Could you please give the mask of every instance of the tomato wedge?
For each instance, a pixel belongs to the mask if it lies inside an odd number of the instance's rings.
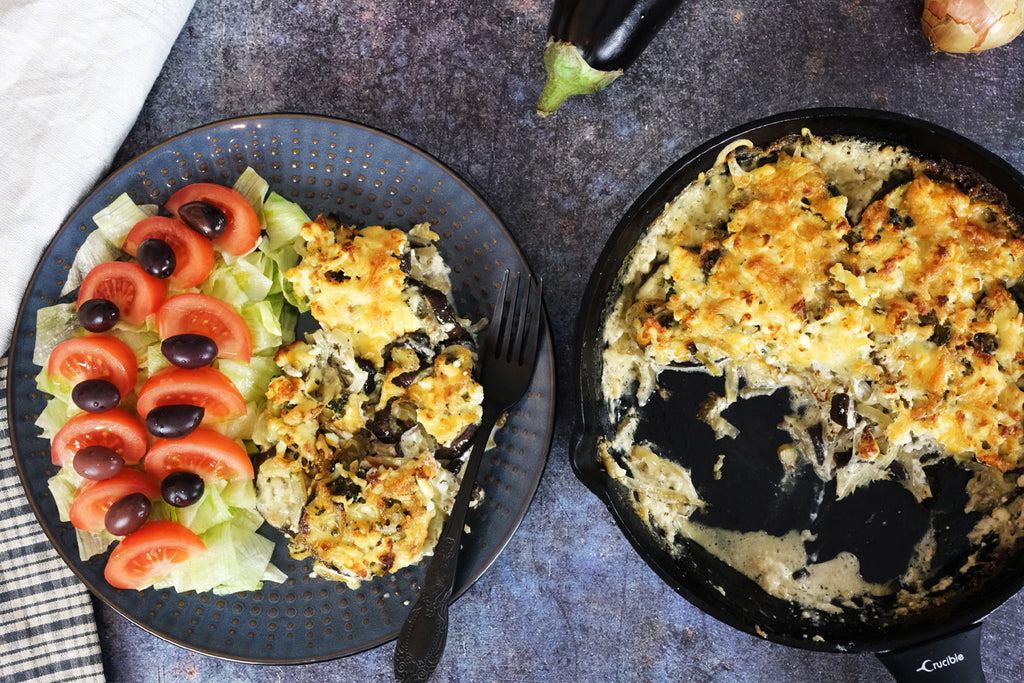
[[[115,588],[142,590],[167,575],[176,565],[206,552],[206,546],[198,536],[184,526],[175,522],[157,520],[147,522],[136,531],[124,537],[111,553],[103,573],[107,582]]]
[[[212,183],[194,183],[176,191],[165,204],[165,208],[177,217],[177,211],[182,205],[195,201],[202,201],[217,207],[225,214],[227,221],[225,232],[212,242],[229,254],[242,255],[252,250],[257,244],[260,234],[260,225],[258,216],[253,208],[244,197],[230,188]]]
[[[144,424],[136,416],[116,408],[100,413],[82,413],[71,417],[54,436],[51,442],[51,456],[53,464],[61,466],[71,463],[76,453],[86,446],[101,445],[110,448],[119,454],[127,465],[138,463],[145,454],[147,447],[147,434]]]
[[[118,308],[121,320],[134,325],[141,325],[150,314],[154,314],[166,298],[167,283],[146,273],[137,263],[118,261],[112,261],[96,265],[86,274],[80,287],[77,300],[77,308],[90,299],[105,299],[114,303]]]
[[[243,446],[236,441],[214,430],[200,427],[189,435],[179,439],[158,439],[147,453],[144,464],[148,474],[159,481],[174,471],[188,471],[199,475],[205,481],[241,478],[253,478],[254,474],[252,463]]]
[[[181,334],[199,334],[210,338],[216,343],[219,357],[241,360],[247,362],[252,358],[252,339],[250,331],[244,320],[236,310],[221,300],[207,295],[196,293],[186,293],[174,296],[166,300],[157,313],[156,320],[157,329],[162,339]]]
[[[122,399],[134,389],[137,376],[137,360],[134,352],[126,343],[111,335],[95,334],[68,339],[60,343],[51,351],[48,362],[47,373],[53,379],[58,379],[72,386],[82,381],[92,379],[102,379],[111,382],[119,391]]]
[[[136,408],[139,414],[144,420],[152,408],[165,405],[184,404],[202,407],[205,411],[204,422],[243,415],[247,409],[244,399],[235,384],[219,371],[209,367],[190,369],[171,367],[158,372],[149,378],[139,390]]]
[[[208,276],[214,265],[214,248],[210,241],[190,228],[184,223],[176,219],[162,216],[153,216],[140,221],[131,229],[122,247],[124,251],[134,257],[140,244],[147,239],[160,239],[169,245],[175,256],[176,266],[174,271],[167,280],[170,286],[179,289],[188,289],[196,286]]]
[[[148,474],[137,469],[124,468],[111,478],[104,480],[88,480],[77,489],[68,513],[71,522],[76,528],[90,532],[99,532],[104,530],[106,513],[113,503],[130,494],[140,492],[153,501],[161,496],[159,484]]]

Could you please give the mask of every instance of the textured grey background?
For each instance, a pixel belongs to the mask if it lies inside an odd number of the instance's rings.
[[[572,401],[568,385],[572,327],[590,270],[615,223],[641,191],[673,161],[707,139],[749,120],[796,108],[823,106],[873,107],[908,114],[954,129],[1024,170],[1023,40],[980,56],[958,57],[932,53],[919,28],[920,0],[859,0],[688,0],[632,69],[603,93],[570,100],[556,115],[542,120],[532,112],[545,77],[541,59],[552,0],[308,0],[199,0],[116,164],[186,129],[226,117],[267,112],[315,113],[350,119],[390,132],[430,152],[467,180],[509,226],[535,270],[544,276],[555,336],[561,391],[556,438],[539,492],[520,530],[490,571],[453,607],[448,649],[437,674],[437,681],[885,681],[887,672],[871,655],[826,655],[785,648],[732,630],[699,612],[666,587],[634,554],[601,505],[572,475],[566,454]],[[301,681],[390,679],[393,643],[338,661],[295,667],[262,667],[207,658],[165,643],[97,604],[107,677],[121,681]],[[1024,619],[1024,596],[1017,595],[985,621],[984,662],[990,682],[1024,680],[1024,655],[1017,644]]]

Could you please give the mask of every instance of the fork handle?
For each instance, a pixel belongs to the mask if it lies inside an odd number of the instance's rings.
[[[489,407],[485,399],[482,422],[464,471],[457,496],[436,545],[418,598],[400,631],[394,655],[394,671],[396,679],[402,683],[420,683],[428,680],[436,668],[443,654],[447,638],[449,607],[453,590],[462,534],[480,463],[489,437],[500,411]]]

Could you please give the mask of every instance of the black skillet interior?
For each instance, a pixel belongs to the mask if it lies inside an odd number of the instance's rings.
[[[898,616],[886,602],[807,617],[806,608],[771,596],[696,544],[685,540],[682,551],[670,555],[634,511],[622,488],[610,479],[596,457],[598,437],[615,431],[600,394],[601,326],[617,295],[618,270],[644,230],[685,186],[711,166],[722,147],[739,138],[763,145],[806,128],[818,136],[841,135],[904,145],[920,156],[960,164],[979,172],[1005,194],[1011,206],[1024,209],[1024,176],[1003,161],[961,136],[923,121],[889,113],[856,109],[815,109],[782,114],[737,128],[696,149],[664,172],[633,205],[611,236],[590,280],[577,328],[579,354],[576,368],[580,401],[570,457],[575,474],[604,502],[635,549],[668,585],[701,609],[733,627],[787,645],[823,651],[885,651],[940,637],[980,620],[1024,585],[1024,551],[1001,559],[998,570],[982,576],[958,576],[951,589],[934,591],[928,605]],[[784,393],[740,402],[727,410],[724,416],[741,429],[739,438],[716,441],[710,428],[696,419],[696,406],[715,388],[721,393],[720,381],[701,373],[665,372],[658,381],[669,390],[669,400],[654,397],[643,409],[637,438],[662,445],[662,453],[688,467],[700,495],[711,505],[696,521],[736,531],[764,531],[780,536],[791,530],[811,529],[816,538],[804,545],[812,561],[826,561],[845,549],[857,555],[865,581],[882,582],[903,574],[914,545],[929,526],[935,530],[937,553],[931,565],[935,576],[953,576],[968,555],[978,549],[965,538],[975,519],[964,513],[966,472],[953,466],[928,466],[934,497],[921,505],[898,483],[878,482],[835,502],[834,483],[825,485],[808,467],[782,483],[783,468],[774,454],[786,435],[776,428],[789,405]],[[719,480],[711,475],[719,454],[726,455]]]

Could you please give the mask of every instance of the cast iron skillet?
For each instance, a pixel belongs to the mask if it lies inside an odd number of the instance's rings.
[[[1001,190],[1012,207],[1024,210],[1024,177],[1004,161],[957,134],[923,121],[889,113],[856,109],[816,109],[786,113],[744,125],[706,143],[675,163],[640,196],[613,232],[589,282],[577,328],[579,355],[575,360],[580,398],[570,460],[577,477],[602,499],[635,549],[668,585],[705,612],[738,629],[789,646],[830,652],[875,651],[896,677],[959,680],[983,680],[978,652],[980,620],[1024,586],[1024,549],[1021,543],[989,572],[957,573],[968,555],[991,556],[991,547],[971,545],[966,536],[976,518],[964,512],[966,472],[949,464],[926,467],[935,497],[921,505],[897,482],[877,482],[837,502],[833,483],[825,486],[808,466],[785,487],[781,486],[782,468],[774,453],[787,438],[777,427],[789,404],[784,392],[735,404],[724,415],[741,429],[739,438],[716,441],[710,428],[695,418],[697,405],[721,382],[702,373],[664,372],[659,381],[671,391],[668,401],[656,396],[643,408],[637,439],[648,439],[690,470],[699,493],[711,505],[696,521],[739,531],[763,530],[780,536],[793,529],[810,529],[817,538],[805,544],[809,557],[822,562],[847,549],[859,557],[863,579],[877,583],[902,575],[914,545],[930,525],[935,531],[938,550],[932,564],[936,577],[955,577],[950,588],[935,587],[924,606],[900,615],[886,602],[806,618],[805,608],[774,597],[694,543],[685,540],[677,557],[669,554],[634,511],[621,486],[611,480],[597,458],[597,438],[615,431],[600,394],[602,324],[618,293],[618,270],[642,233],[672,199],[702,171],[708,170],[725,144],[744,137],[761,146],[807,127],[818,136],[844,135],[904,145],[920,156],[972,168]],[[720,480],[711,475],[719,454],[726,454]]]

